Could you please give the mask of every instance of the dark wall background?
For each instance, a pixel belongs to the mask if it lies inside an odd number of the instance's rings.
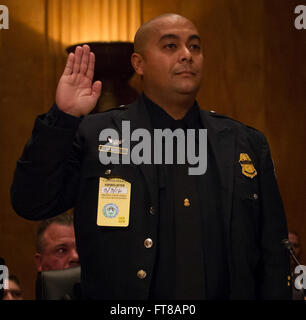
[[[305,165],[306,159],[305,155],[306,77],[305,59],[306,53],[306,30],[295,30],[294,25],[295,16],[294,9],[298,4],[303,4],[303,0],[247,0],[168,0],[164,1],[142,0],[142,18],[143,22],[161,13],[174,12],[184,15],[196,23],[202,36],[205,50],[205,76],[198,100],[203,108],[225,114],[263,131],[268,138],[274,160],[280,189],[286,210],[289,228],[298,232],[305,252],[306,248],[305,185],[306,174]],[[24,220],[16,215],[11,208],[9,190],[15,165],[25,143],[30,135],[36,115],[47,111],[52,103],[58,79],[62,70],[65,54],[58,55],[53,49],[58,45],[46,37],[46,2],[42,0],[11,0],[1,2],[10,8],[10,30],[0,30],[0,161],[0,201],[2,206],[0,215],[0,256],[4,257],[11,272],[16,274],[20,278],[26,299],[34,298],[34,284],[36,273],[33,256],[34,252],[35,234],[37,223]],[[85,2],[90,6],[91,0]]]

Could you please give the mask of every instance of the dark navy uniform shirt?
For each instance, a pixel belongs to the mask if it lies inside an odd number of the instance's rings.
[[[204,290],[204,276],[201,221],[200,211],[200,200],[196,182],[196,176],[188,175],[188,164],[177,164],[176,152],[177,148],[176,140],[174,137],[173,154],[174,164],[165,164],[159,165],[160,204],[158,251],[156,263],[153,275],[154,279],[151,286],[151,299],[202,299],[205,297]],[[185,146],[187,138],[187,129],[200,129],[202,126],[200,120],[199,109],[196,102],[182,120],[175,120],[161,108],[145,97],[145,101],[150,117],[153,129],[164,129],[168,128],[173,131],[179,128],[184,130],[185,136]],[[165,157],[165,148],[163,151],[163,160]],[[187,162],[186,152],[185,152],[185,158]]]
[[[176,146],[174,142],[174,165],[167,164],[158,165],[160,192],[159,196],[160,202],[158,252],[150,291],[152,299],[228,299],[228,273],[224,242],[223,222],[219,205],[218,194],[219,182],[218,175],[211,149],[208,144],[208,156],[207,154],[208,167],[205,175],[188,175],[188,169],[189,165],[187,161],[186,146],[185,151],[186,164],[176,164]],[[182,120],[175,120],[160,107],[144,96],[144,100],[150,116],[152,127],[162,129],[169,128],[173,130],[180,128],[185,131],[185,142],[187,138],[186,129],[196,129],[196,155],[198,155],[199,142],[198,129],[205,129],[201,121],[199,105],[195,102]]]

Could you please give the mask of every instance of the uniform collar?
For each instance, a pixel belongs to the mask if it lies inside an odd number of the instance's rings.
[[[200,110],[196,100],[193,105],[189,110],[183,119],[177,120],[173,119],[165,110],[151,100],[143,93],[143,100],[147,109],[151,122],[153,128],[158,128],[162,129],[169,128],[173,129],[177,128],[190,129],[198,129],[203,127],[201,121]]]

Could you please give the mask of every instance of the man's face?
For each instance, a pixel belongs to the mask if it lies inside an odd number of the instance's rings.
[[[19,286],[15,281],[9,280],[8,283],[8,289],[5,289],[4,291],[3,300],[21,300],[23,299],[21,290]]]
[[[173,17],[168,17],[159,19],[155,21],[149,32],[149,35],[144,48],[141,72],[143,79],[145,93],[150,92],[152,96],[162,94],[196,95],[200,86],[202,75],[203,57],[199,34],[194,25],[188,19]]]
[[[38,271],[57,270],[65,269],[77,266],[79,265],[79,259],[78,254],[76,250],[75,235],[73,226],[60,225],[56,223],[52,223],[45,231],[43,235],[43,249],[41,253],[36,253],[35,257]]]
[[[299,239],[296,234],[292,233],[289,233],[288,238],[289,236],[289,240],[293,248],[294,253],[297,258],[299,259],[301,254],[301,249],[299,241]]]

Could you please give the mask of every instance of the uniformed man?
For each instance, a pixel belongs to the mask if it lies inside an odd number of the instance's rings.
[[[92,83],[95,58],[88,45],[77,47],[75,53],[70,53],[56,92],[56,102],[48,113],[37,117],[32,137],[18,161],[11,192],[13,206],[18,214],[28,219],[38,220],[54,216],[74,206],[76,238],[82,272],[82,286],[85,297],[93,299],[288,299],[290,295],[287,278],[289,274],[289,261],[287,253],[281,245],[281,240],[287,237],[286,221],[267,142],[263,134],[254,129],[215,113],[200,110],[196,100],[202,76],[203,57],[201,39],[197,28],[187,18],[174,14],[167,14],[155,18],[140,27],[136,34],[131,61],[136,73],[142,77],[143,93],[133,104],[100,114],[88,115],[95,105],[100,94],[102,85],[99,80]],[[101,164],[99,154],[103,152],[124,155],[122,124],[128,120],[132,130],[143,128],[152,133],[154,129],[208,130],[206,174],[188,175],[189,163],[133,164]],[[118,139],[109,138],[107,147],[98,138],[104,128],[116,130],[120,134]],[[203,142],[197,139],[194,141],[197,151]],[[130,150],[135,146],[131,141]]]

